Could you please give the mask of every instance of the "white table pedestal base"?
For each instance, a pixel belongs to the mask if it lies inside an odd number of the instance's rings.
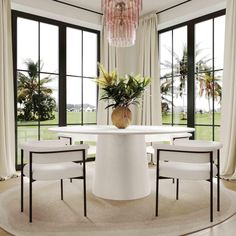
[[[96,163],[95,174],[93,184],[93,193],[97,196],[105,199],[120,200],[129,200],[142,198],[150,194],[150,188],[147,157],[146,156],[146,148],[144,135],[137,135],[133,134],[125,135],[99,135],[97,140]]]

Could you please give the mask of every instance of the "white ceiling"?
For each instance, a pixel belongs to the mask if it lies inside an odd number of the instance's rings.
[[[156,11],[154,12],[156,12],[172,6],[185,1],[186,0],[143,0],[143,9],[141,13],[141,15],[144,15],[150,12]],[[93,10],[100,12],[101,12],[101,0],[60,0],[62,1],[76,5]]]

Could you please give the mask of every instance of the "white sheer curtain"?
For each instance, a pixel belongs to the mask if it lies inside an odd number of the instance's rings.
[[[101,34],[101,63],[104,65],[105,69],[109,71],[110,72],[115,69],[119,70],[118,65],[118,49],[114,47],[109,46],[107,38],[107,34],[105,28],[103,27]],[[100,101],[99,99],[98,103],[97,122],[97,124],[103,125],[107,125],[111,124],[111,118],[110,120],[111,113],[111,109],[105,109],[108,103],[104,101]],[[98,96],[100,99],[100,92],[99,90],[99,96]]]
[[[101,49],[101,63],[110,71],[116,68],[118,72],[122,72],[140,74],[143,76],[147,76],[152,78],[151,86],[147,90],[139,107],[132,107],[133,119],[132,124],[153,125],[157,125],[161,124],[161,110],[160,87],[159,69],[158,50],[157,20],[156,13],[140,20],[135,48],[119,48],[109,47],[106,34],[104,28],[102,32]],[[111,114],[111,110],[108,111],[104,109],[107,104],[99,100],[98,107],[97,124],[111,124],[110,118]]]
[[[160,85],[159,63],[158,54],[158,45],[157,22],[157,14],[152,14],[140,20],[137,35],[137,43],[136,47],[138,52],[137,65],[137,72],[144,76],[152,77],[152,81],[150,87],[146,91],[142,102],[139,107],[135,108],[136,118],[136,124],[147,125],[161,125],[161,108]]]
[[[14,175],[15,173],[15,143],[14,126],[14,102],[13,81],[12,50],[11,27],[11,11],[10,0],[0,0],[0,178],[1,180]]]
[[[222,109],[221,114],[222,114],[221,123],[221,137],[223,145],[222,153],[221,157],[221,173],[224,178],[229,179],[236,180],[236,124],[235,126],[236,118],[236,0],[227,0],[226,17],[225,40],[224,70],[223,79]]]

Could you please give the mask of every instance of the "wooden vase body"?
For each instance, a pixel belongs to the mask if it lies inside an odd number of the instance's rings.
[[[112,111],[111,118],[113,125],[120,129],[125,129],[130,123],[132,119],[132,114],[129,108],[127,107],[117,107]]]

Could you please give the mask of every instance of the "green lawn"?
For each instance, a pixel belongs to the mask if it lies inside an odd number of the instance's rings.
[[[82,113],[80,112],[67,112],[67,123],[70,124],[80,124],[81,122]],[[86,123],[96,123],[96,112],[83,112],[83,122]],[[55,112],[55,119],[53,120],[41,121],[40,123],[44,125],[47,125],[58,124],[58,112]],[[26,122],[18,121],[18,125],[37,125],[38,123],[38,121],[32,121]]]
[[[40,131],[40,138],[45,140],[46,139],[57,139],[57,134],[48,131],[48,128],[58,124],[58,115],[56,111],[55,116],[56,118],[53,120],[39,122],[44,125],[40,127],[40,130],[38,130],[37,122],[18,122],[18,125],[32,125],[30,126],[18,126],[18,145],[29,141],[38,139],[38,134]],[[195,137],[196,139],[207,140],[212,140],[212,127],[202,126],[196,126]],[[207,113],[202,113],[204,114],[197,113],[195,117],[195,122],[198,124],[212,124],[212,115]],[[67,117],[68,123],[73,124],[77,124],[81,123],[81,112],[68,112]],[[84,123],[96,123],[96,112],[84,112]],[[183,115],[180,113],[174,113],[174,120],[176,124],[187,124],[187,121],[182,119]],[[162,115],[163,123],[170,123],[171,119],[171,114]],[[220,124],[220,113],[215,113],[215,124]],[[219,140],[219,132],[220,128],[216,126],[215,131],[215,140]],[[19,151],[20,151],[18,148],[18,155],[20,158]]]
[[[31,140],[37,139],[38,133],[37,121],[32,122],[18,122],[18,125],[33,125],[28,127],[24,126],[18,126],[18,139],[19,143],[25,142]],[[55,116],[56,118],[53,120],[44,121],[40,122],[43,126],[42,125],[40,129],[40,133],[41,139],[51,139],[55,138],[55,134],[48,132],[48,128],[54,125],[58,125],[58,115],[56,111]],[[196,138],[201,139],[208,140],[212,140],[212,127],[200,126],[196,126]],[[201,114],[197,113],[195,117],[195,123],[201,125],[201,124],[208,125],[212,125],[212,114],[206,113]],[[68,112],[67,115],[68,124],[81,124],[81,112]],[[96,112],[84,112],[84,123],[96,123]],[[180,113],[174,113],[174,120],[175,124],[183,124],[187,125],[187,120],[182,119],[183,115]],[[164,114],[162,118],[163,123],[171,123],[171,114]],[[215,124],[218,125],[220,124],[220,113],[215,113]],[[220,139],[219,138],[219,129],[217,126],[215,129],[216,140]]]
[[[198,124],[212,124],[212,114],[206,113],[201,113],[203,114],[197,113],[195,115],[195,123]],[[183,119],[183,115],[180,113],[174,113],[174,123],[179,124],[187,124],[187,120],[185,120]],[[163,114],[162,117],[162,122],[165,123],[171,123],[171,114]],[[215,121],[215,125],[220,125],[220,117],[221,113],[217,112],[216,111],[214,115]]]
[[[195,139],[207,140],[211,140],[213,139],[212,135],[213,131],[212,129],[214,128],[207,126],[195,126]],[[200,125],[212,125],[213,121],[213,117],[211,113],[205,113],[199,114],[201,113],[196,113],[195,116],[195,124]],[[183,120],[183,115],[180,113],[175,113],[174,116],[174,123],[183,125],[183,124],[187,125],[187,120]],[[163,114],[162,118],[162,122],[165,123],[171,123],[171,114]],[[220,125],[220,121],[221,113],[215,111],[214,118],[215,125]],[[220,138],[220,129],[219,127],[215,127],[214,129],[215,135],[215,140],[219,140]]]

